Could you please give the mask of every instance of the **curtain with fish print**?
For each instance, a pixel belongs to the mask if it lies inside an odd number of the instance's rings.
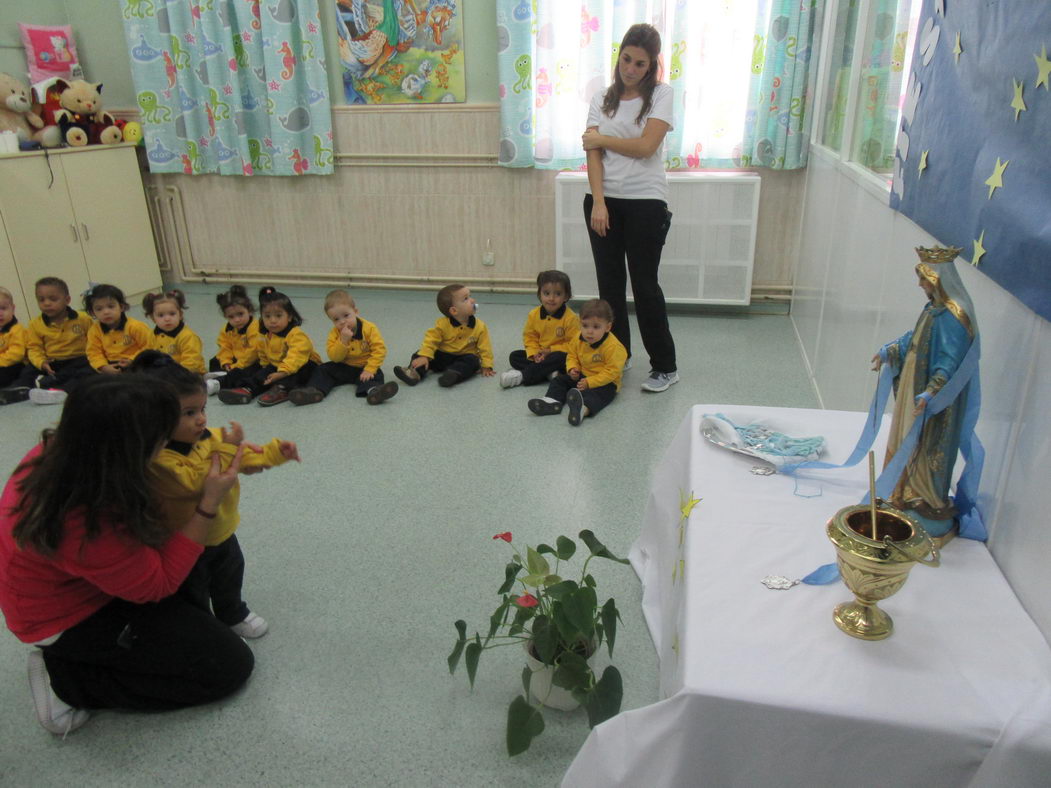
[[[824,5],[821,0],[771,0],[762,4],[757,18],[752,50],[752,77],[748,98],[745,136],[741,157],[741,166],[760,166],[772,169],[798,169],[806,166],[810,143],[813,95],[817,82],[818,52]]]
[[[333,170],[332,121],[318,0],[121,0],[124,26],[150,170],[156,173],[248,175],[332,174]]]

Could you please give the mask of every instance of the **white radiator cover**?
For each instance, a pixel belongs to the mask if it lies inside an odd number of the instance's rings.
[[[661,260],[659,279],[668,303],[697,304],[746,305],[750,303],[761,179],[756,173],[668,173],[669,209],[674,215]],[[574,298],[593,298],[599,295],[582,206],[588,187],[586,172],[565,172],[556,176],[556,267],[571,276]],[[632,301],[629,283],[628,299]]]

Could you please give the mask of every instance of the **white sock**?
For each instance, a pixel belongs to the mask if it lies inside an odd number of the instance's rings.
[[[562,404],[557,400],[553,398],[545,396],[540,398],[544,401],[555,404]]]

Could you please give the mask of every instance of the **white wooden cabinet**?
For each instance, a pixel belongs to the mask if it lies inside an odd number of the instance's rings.
[[[133,145],[119,145],[61,149],[56,151],[0,155],[0,217],[3,221],[0,258],[0,283],[13,291],[20,288],[26,309],[17,311],[23,323],[36,314],[34,283],[43,276],[58,276],[68,283],[75,308],[80,308],[79,295],[92,282],[117,284],[129,298],[161,286],[161,277],[139,169]],[[10,281],[8,255],[18,281]]]

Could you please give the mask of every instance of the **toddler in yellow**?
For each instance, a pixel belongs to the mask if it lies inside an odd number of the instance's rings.
[[[144,311],[155,324],[153,335],[153,348],[169,355],[179,364],[190,371],[202,375],[205,371],[202,339],[184,323],[184,312],[186,308],[185,294],[177,288],[163,293],[150,293],[145,296],[142,303]],[[219,384],[215,384],[216,391]],[[210,386],[209,393],[213,393]]]
[[[84,308],[98,320],[87,333],[87,358],[92,367],[98,372],[105,374],[117,374],[124,370],[140,352],[151,348],[153,341],[152,333],[146,324],[127,315],[126,311],[129,307],[121,290],[115,286],[107,284],[99,284],[93,286],[84,296]]]
[[[219,379],[221,388],[236,388],[242,386],[250,376],[246,370],[254,366],[258,368],[260,336],[260,321],[254,317],[255,308],[244,287],[240,285],[235,285],[215,298],[227,322],[217,337],[218,354],[209,361],[209,372],[204,377]]]
[[[572,295],[570,279],[563,271],[549,270],[540,273],[537,278],[537,295],[541,305],[531,311],[527,317],[523,331],[524,349],[513,351],[508,358],[512,368],[501,375],[500,384],[504,388],[545,382],[565,371],[566,350],[570,342],[579,335],[580,325],[578,317],[569,307],[568,302]]]
[[[202,376],[187,370],[159,351],[151,350],[141,354],[130,367],[130,373],[151,375],[172,385],[180,400],[180,419],[169,440],[152,461],[150,467],[151,484],[164,518],[174,529],[197,513],[212,520],[204,551],[180,588],[179,593],[229,626],[241,637],[256,638],[266,633],[268,626],[263,618],[249,610],[242,597],[244,558],[235,533],[240,520],[238,508],[240,492],[238,483],[230,489],[214,512],[202,511],[199,504],[204,482],[215,454],[219,454],[222,469],[227,466],[244,440],[242,426],[232,421],[229,429],[208,429],[205,411],[207,397]],[[275,439],[261,447],[246,443],[241,463],[242,472],[251,473],[299,459],[297,447],[292,442]]]
[[[25,367],[26,355],[26,335],[25,328],[18,321],[15,315],[15,307],[13,295],[5,287],[0,287],[0,389],[4,389],[17,381]],[[0,404],[7,404],[1,396]]]
[[[440,371],[439,386],[450,387],[480,372],[485,376],[493,376],[493,350],[486,325],[475,316],[478,306],[465,285],[451,284],[442,288],[437,295],[437,306],[442,315],[426,333],[418,352],[414,353],[408,367],[395,366],[393,370],[396,376],[408,385],[415,386],[424,378],[429,370]]]
[[[387,354],[386,346],[377,325],[361,318],[353,298],[344,290],[333,290],[327,294],[324,304],[325,313],[334,324],[328,335],[326,349],[330,360],[314,369],[307,386],[290,391],[290,400],[296,405],[312,404],[321,401],[334,387],[345,384],[356,384],[356,397],[365,398],[369,405],[380,404],[398,393],[398,384],[392,381],[384,382],[384,374],[381,366]]]

